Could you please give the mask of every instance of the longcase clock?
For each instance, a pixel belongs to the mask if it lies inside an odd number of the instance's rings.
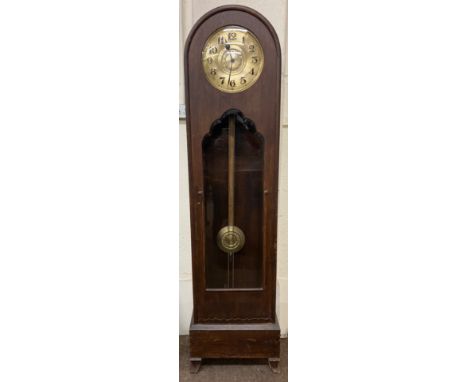
[[[196,23],[188,37],[185,48],[185,77],[190,197],[193,291],[194,308],[190,330],[190,359],[193,373],[198,371],[203,358],[267,358],[273,371],[277,371],[279,359],[279,340],[280,330],[275,312],[278,173],[281,55],[278,39],[272,25],[258,12],[244,6],[225,6],[214,9],[206,14]]]

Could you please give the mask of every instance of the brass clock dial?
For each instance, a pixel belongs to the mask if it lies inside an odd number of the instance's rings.
[[[232,93],[236,93],[241,92],[251,87],[258,79],[262,72],[264,64],[264,55],[262,47],[260,43],[253,33],[246,29],[239,26],[226,26],[214,32],[207,40],[202,52],[202,62],[205,75],[209,83],[217,89],[223,92]]]

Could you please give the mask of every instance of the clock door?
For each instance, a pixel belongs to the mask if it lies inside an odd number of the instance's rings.
[[[200,254],[202,261],[198,269],[200,298],[197,303],[197,321],[201,323],[240,322],[270,322],[275,320],[275,313],[272,302],[272,295],[274,275],[267,265],[274,253],[267,238],[269,225],[267,220],[270,216],[264,208],[271,205],[270,193],[265,192],[265,185],[269,183],[264,175],[266,166],[265,145],[264,136],[257,129],[254,122],[248,118],[238,109],[229,109],[213,122],[201,141],[201,170],[203,190],[200,205],[200,230],[199,238],[203,248]]]

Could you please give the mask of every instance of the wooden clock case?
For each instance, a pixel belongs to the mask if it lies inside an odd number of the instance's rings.
[[[276,313],[276,272],[279,137],[280,112],[281,62],[280,44],[272,25],[260,14],[254,10],[243,6],[223,6],[208,12],[195,24],[187,39],[185,49],[185,80],[190,199],[193,295],[194,308],[190,328],[190,359],[193,373],[197,371],[203,358],[267,358],[273,371],[277,371],[280,347],[279,342],[280,330]],[[207,287],[207,240],[208,234],[205,219],[205,202],[203,148],[203,140],[217,124],[225,123],[226,116],[235,114],[239,124],[251,125],[262,138],[263,152],[261,189],[258,203],[249,205],[249,212],[260,217],[256,229],[260,234],[258,249],[261,253],[259,286],[255,288],[234,288],[224,289]],[[227,93],[219,91],[209,84],[203,71],[201,55],[205,42],[214,31],[229,24],[244,27],[253,32],[261,44],[264,52],[264,68],[256,83],[248,89],[239,93]],[[244,183],[240,182],[238,193],[247,195],[250,191],[242,188]],[[247,227],[246,237],[256,234]]]

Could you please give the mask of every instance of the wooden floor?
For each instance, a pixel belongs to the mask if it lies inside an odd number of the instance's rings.
[[[189,336],[179,336],[179,382],[191,381],[198,382],[286,382],[288,379],[288,348],[287,339],[281,339],[280,374],[274,374],[270,369],[266,360],[204,360],[198,374],[190,374],[189,369]]]

